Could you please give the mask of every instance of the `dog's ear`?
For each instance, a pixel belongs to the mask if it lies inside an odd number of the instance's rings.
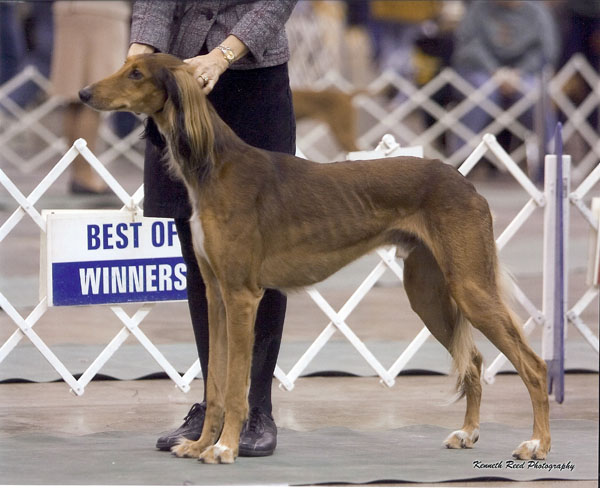
[[[165,91],[168,98],[174,106],[177,111],[181,110],[181,97],[176,77],[175,76],[171,69],[165,67],[161,67],[156,76],[157,80]]]
[[[190,156],[192,151],[185,121],[185,114],[189,108],[183,100],[185,98],[185,94],[182,89],[181,84],[175,72],[171,68],[163,67],[157,72],[156,79],[165,91],[168,101],[172,105],[171,109],[172,119],[173,141],[176,142],[176,148],[173,148],[187,160]]]
[[[173,135],[172,141],[175,146],[171,148],[178,152],[184,160],[192,162],[197,171],[203,173],[197,177],[202,178],[205,172],[209,170],[214,159],[214,132],[207,99],[199,83],[190,73],[190,69],[179,67],[172,69],[162,67],[156,75],[157,80],[162,86],[168,98],[168,103],[171,116]]]

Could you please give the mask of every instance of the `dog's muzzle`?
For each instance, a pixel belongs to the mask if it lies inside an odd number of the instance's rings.
[[[92,92],[89,86],[88,86],[79,91],[78,96],[79,94],[79,98],[83,103],[87,103],[92,97]]]

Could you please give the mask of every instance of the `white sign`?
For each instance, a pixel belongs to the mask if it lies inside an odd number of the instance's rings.
[[[42,234],[41,257],[41,293],[46,296],[50,306],[186,300],[186,267],[182,257],[174,221],[170,219],[145,218],[139,213],[126,210],[46,210],[41,214],[47,221],[47,234]]]
[[[402,156],[410,156],[423,158],[423,146],[400,146],[391,134],[385,134],[380,142],[373,151],[359,151],[347,153],[348,160],[366,160]]]

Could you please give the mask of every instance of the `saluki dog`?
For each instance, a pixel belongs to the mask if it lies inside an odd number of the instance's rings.
[[[342,150],[350,152],[359,150],[356,143],[358,122],[356,109],[353,104],[353,98],[363,91],[359,91],[349,94],[336,89],[315,90],[301,89],[294,89],[292,93],[294,110],[296,121],[303,119],[312,119],[320,121],[327,125],[331,134]]]
[[[191,220],[194,248],[205,283],[209,310],[209,362],[206,417],[201,437],[196,442],[184,439],[172,450],[178,457],[196,457],[207,463],[232,463],[237,456],[240,431],[248,413],[248,392],[256,310],[265,288],[292,290],[319,282],[365,253],[384,245],[400,245],[409,253],[405,260],[405,288],[412,307],[433,334],[451,353],[458,376],[457,391],[467,399],[464,425],[443,441],[448,448],[471,448],[479,436],[482,357],[474,345],[469,323],[482,332],[513,364],[529,392],[533,409],[533,435],[512,453],[518,459],[544,459],[550,449],[549,407],[545,364],[527,344],[503,295],[490,211],[487,202],[456,169],[437,160],[408,157],[321,164],[278,153],[261,150],[244,143],[215,112],[189,66],[173,56],[158,53],[133,56],[114,75],[80,90],[81,101],[98,110],[121,110],[147,114],[157,136],[166,141],[165,163],[185,183],[193,211]]]

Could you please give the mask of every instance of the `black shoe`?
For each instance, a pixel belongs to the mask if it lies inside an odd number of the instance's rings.
[[[255,407],[250,411],[248,420],[244,425],[240,437],[239,452],[239,456],[246,457],[254,457],[269,456],[273,454],[277,444],[277,428],[272,417],[259,408]]]
[[[248,421],[245,422],[240,435],[239,456],[246,457],[259,457],[273,455],[277,442],[277,428],[272,417],[255,407],[250,412]],[[200,439],[206,411],[206,402],[194,404],[184,419],[184,423],[179,428],[160,437],[157,441],[156,446],[159,450],[168,451],[178,444],[179,439],[183,437],[194,441]]]
[[[177,429],[162,436],[157,440],[156,447],[160,450],[165,451],[169,451],[173,446],[177,445],[180,438],[183,437],[194,441],[199,439],[202,431],[206,410],[206,402],[194,404],[184,419],[184,423]]]

